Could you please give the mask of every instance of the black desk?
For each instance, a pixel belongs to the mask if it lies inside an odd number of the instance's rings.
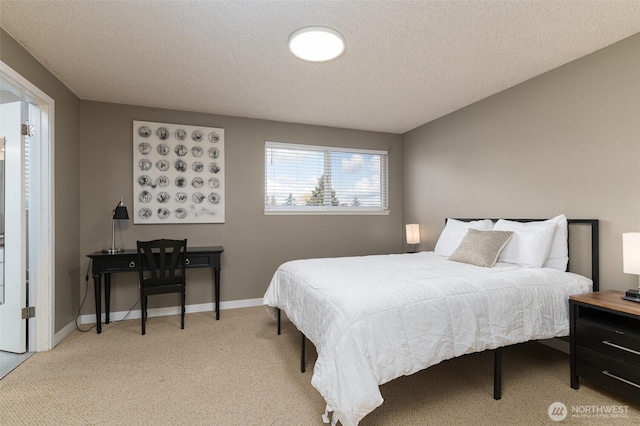
[[[101,288],[102,274],[105,280],[105,323],[109,325],[111,279],[111,273],[130,272],[137,272],[138,255],[136,249],[128,249],[118,253],[110,254],[100,251],[86,255],[92,260],[92,273],[94,281],[96,319],[97,333],[101,334]],[[213,246],[209,247],[187,247],[187,268],[212,268],[214,276],[214,284],[216,320],[219,320],[220,312],[219,306],[220,298],[220,260],[221,254],[224,250],[222,246]]]

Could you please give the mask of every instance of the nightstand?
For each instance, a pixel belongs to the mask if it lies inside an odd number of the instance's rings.
[[[601,386],[630,398],[634,401],[640,402],[640,303],[622,300],[624,293],[617,291],[602,291],[591,293],[571,296],[569,301],[570,307],[570,340],[571,388],[579,389],[579,377],[584,377]]]

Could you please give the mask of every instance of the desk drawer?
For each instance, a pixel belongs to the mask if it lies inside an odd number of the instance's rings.
[[[127,258],[127,257],[114,256],[112,257],[106,257],[102,259],[103,264],[104,262],[103,272],[109,273],[114,272],[125,272],[132,271],[132,272],[137,270],[137,258],[131,257]]]
[[[640,366],[640,336],[613,327],[600,325],[589,321],[580,320],[576,322],[576,344],[578,345],[615,358],[633,365]]]
[[[105,254],[99,253],[99,255],[91,256],[94,263],[93,270],[94,274],[125,272],[133,272],[137,271],[138,265],[138,258],[137,253],[129,250],[123,253],[113,254]],[[211,251],[207,250],[203,252],[198,251],[194,252],[187,251],[187,268],[220,268],[220,251]]]
[[[133,272],[137,271],[138,265],[138,260],[132,258],[128,259],[114,257],[105,261],[104,272],[110,273],[113,272],[126,272],[130,271]],[[211,266],[209,256],[205,255],[191,255],[187,257],[186,263],[187,268],[206,268]]]
[[[207,255],[189,254],[186,261],[188,268],[200,268],[211,267],[210,257]]]

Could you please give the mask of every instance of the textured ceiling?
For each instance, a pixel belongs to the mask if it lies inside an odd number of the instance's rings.
[[[115,1],[45,2],[0,0],[0,25],[81,99],[386,132],[402,133],[559,66],[604,47],[640,31],[640,1],[424,1],[418,2],[396,1],[258,1]],[[348,48],[342,57],[326,63],[305,63],[287,52],[288,36],[299,28],[314,25],[330,26],[343,34]]]

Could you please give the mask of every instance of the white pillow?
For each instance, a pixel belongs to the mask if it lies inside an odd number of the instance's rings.
[[[446,223],[445,227],[440,236],[436,244],[434,251],[436,255],[444,256],[448,257],[456,250],[467,233],[469,229],[484,230],[491,230],[493,226],[493,222],[489,219],[475,221],[465,222],[449,218]]]
[[[535,222],[518,222],[501,219],[498,220],[493,229],[505,231],[514,231],[514,234],[498,258],[498,262],[502,262],[516,264],[529,267],[540,268],[548,257],[557,225],[555,223]]]
[[[568,223],[566,215],[562,214],[543,222],[546,223],[552,223],[556,224],[556,228],[549,254],[543,265],[544,268],[550,268],[557,269],[563,272],[567,270],[569,257],[568,256]]]

